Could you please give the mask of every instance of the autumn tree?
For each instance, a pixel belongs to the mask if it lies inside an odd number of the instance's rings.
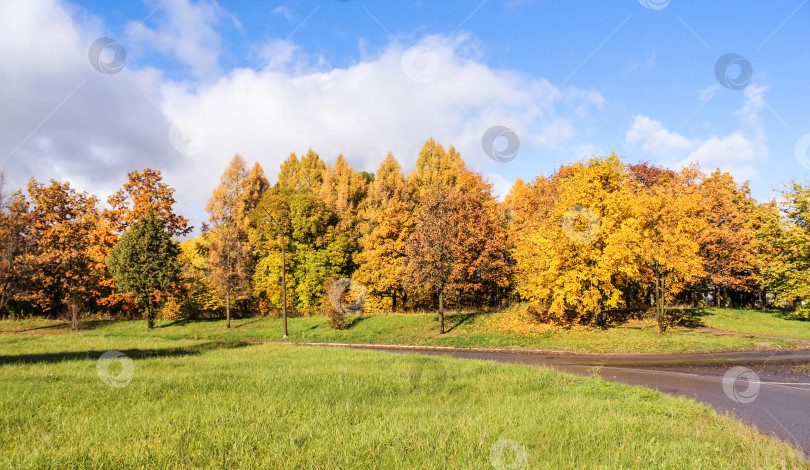
[[[776,293],[777,302],[792,303],[799,299],[810,296],[810,184],[793,180],[782,189],[782,194],[777,207],[767,212],[762,226],[758,231],[757,235],[764,248],[760,255],[761,277],[763,287]]]
[[[344,156],[339,154],[334,165],[327,165],[323,174],[323,178],[320,188],[319,195],[324,202],[330,207],[337,217],[338,222],[336,228],[339,233],[347,237],[355,249],[359,237],[358,228],[358,208],[366,195],[367,189],[366,181],[362,174],[349,165]]]
[[[133,224],[151,210],[158,219],[162,221],[169,233],[173,236],[186,235],[192,231],[193,227],[188,226],[188,219],[174,213],[174,189],[163,182],[160,171],[146,168],[141,172],[135,171],[128,173],[128,181],[124,184],[123,188],[108,198],[109,209],[105,211],[105,216],[111,223],[116,233],[122,233]]]
[[[210,247],[210,242],[204,234],[195,238],[186,240],[179,244],[180,252],[178,259],[178,263],[180,270],[181,280],[185,285],[185,289],[188,295],[183,301],[183,305],[191,315],[214,313],[223,308],[224,305],[213,286],[211,279],[211,271],[208,266],[208,254]]]
[[[153,328],[155,310],[172,290],[179,279],[178,246],[164,227],[164,223],[150,209],[123,234],[113,249],[107,261],[108,267],[114,278],[116,289],[132,294],[144,309],[144,315],[149,329]]]
[[[24,287],[26,278],[31,274],[30,257],[26,256],[30,240],[28,219],[29,215],[29,206],[24,196],[19,190],[13,194],[8,194],[4,174],[0,171],[0,312],[11,313]]]
[[[701,216],[702,208],[698,182],[700,174],[696,168],[688,167],[679,173],[646,171],[642,173],[633,172],[644,177],[635,179],[636,218],[640,232],[640,245],[637,253],[643,274],[653,281],[657,323],[661,333],[668,327],[667,305],[668,299],[683,290],[703,274],[703,266],[698,251],[700,246],[696,236],[705,229],[705,222]]]
[[[406,248],[413,226],[413,205],[400,164],[389,152],[381,164],[369,188],[368,197],[364,200],[360,209],[360,231],[362,235],[359,243],[360,249],[355,259],[359,265],[353,276],[355,280],[365,286],[368,292],[367,307],[370,311],[390,310],[395,311],[405,296],[405,271],[407,264]]]
[[[250,294],[250,280],[252,276],[254,259],[248,240],[249,216],[267,186],[267,182],[260,167],[256,166],[250,173],[247,169],[244,159],[237,153],[221,177],[219,186],[215,189],[207,207],[211,224],[210,230],[207,234],[210,241],[208,256],[211,282],[225,302],[227,325],[230,329],[231,309],[232,300]]]
[[[78,192],[68,184],[52,180],[47,186],[31,179],[26,188],[31,201],[17,201],[28,206],[27,210],[20,208],[17,213],[26,213],[28,246],[24,255],[30,270],[24,282],[23,298],[42,311],[58,313],[67,317],[73,330],[77,329],[82,310],[92,303],[99,295],[99,281],[103,273],[94,263],[90,254],[91,236],[100,220],[96,207],[97,199],[85,192]]]
[[[456,303],[461,307],[463,294],[473,299],[478,306],[487,296],[492,304],[498,300],[500,293],[508,287],[511,270],[506,235],[505,221],[501,216],[497,203],[492,194],[492,185],[479,174],[464,169],[461,173],[456,186],[450,193],[449,208],[450,230],[448,234],[452,255],[454,269],[449,281],[449,287],[457,292]]]
[[[325,163],[320,159],[319,155],[310,149],[300,160],[295,153],[291,153],[281,166],[277,184],[283,188],[292,190],[301,187],[306,187],[316,194],[318,194],[323,180],[323,175],[326,169]]]
[[[601,158],[595,157],[560,169],[555,176],[557,197],[546,219],[542,219],[525,239],[518,241],[514,254],[516,262],[516,289],[521,296],[534,304],[551,319],[564,322],[576,320],[604,325],[609,317],[609,311],[624,305],[623,288],[629,280],[639,277],[637,257],[640,230],[634,215],[634,196],[627,183],[627,170],[616,154]]]
[[[503,206],[507,223],[507,230],[508,242],[510,249],[514,249],[518,241],[522,240],[537,227],[538,223],[548,218],[557,198],[556,192],[557,187],[553,178],[547,178],[543,176],[539,176],[527,184],[519,177],[504,199]]]
[[[409,188],[418,202],[424,193],[434,191],[436,186],[440,185],[446,188],[453,188],[457,186],[459,177],[464,169],[464,163],[460,156],[453,146],[446,150],[443,146],[431,138],[423,145],[416,162],[415,168],[408,177]]]
[[[456,260],[452,257],[457,253],[451,238],[452,229],[451,198],[455,195],[452,190],[437,182],[430,188],[422,188],[422,196],[416,212],[415,223],[406,248],[408,258],[407,273],[410,289],[418,293],[427,293],[437,300],[439,328],[441,334],[445,333],[444,322],[444,301],[451,277],[456,267]]]
[[[751,298],[759,288],[759,276],[756,259],[758,248],[756,234],[763,221],[763,210],[752,197],[747,182],[739,186],[730,174],[717,170],[705,177],[700,186],[701,205],[706,228],[697,234],[700,245],[700,254],[706,274],[705,284],[714,289],[715,305],[730,304],[732,300],[742,301],[745,297]]]

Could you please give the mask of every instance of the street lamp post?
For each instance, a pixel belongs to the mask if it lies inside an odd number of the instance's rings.
[[[282,239],[282,277],[283,299],[283,338],[288,338],[287,321],[287,314],[286,291],[286,268],[285,245],[285,239],[283,231],[281,235]]]

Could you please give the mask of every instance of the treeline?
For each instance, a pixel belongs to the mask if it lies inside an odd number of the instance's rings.
[[[292,153],[281,165],[276,184],[271,186],[259,163],[249,167],[240,155],[232,158],[206,208],[210,218],[198,237],[178,243],[174,240],[191,232],[187,219],[174,212],[174,192],[154,169],[129,173],[129,181],[100,208],[98,198],[62,182],[39,183],[32,178],[25,189],[8,194],[0,183],[0,309],[6,315],[63,315],[76,325],[83,311],[135,316],[181,318],[278,313],[283,304],[302,315],[323,312],[328,303],[326,289],[335,279],[350,278],[367,289],[365,311],[438,310],[442,331],[445,308],[496,308],[514,300],[528,301],[531,312],[543,321],[605,324],[631,313],[655,308],[662,330],[669,322],[666,304],[741,306],[771,301],[790,304],[808,295],[810,248],[810,188],[794,181],[784,189],[780,203],[757,203],[747,187],[720,170],[707,174],[695,166],[676,171],[645,164],[625,164],[615,154],[560,167],[554,174],[527,182],[519,179],[503,202],[495,200],[490,182],[468,168],[455,148],[446,149],[431,139],[422,147],[414,169],[406,176],[393,154],[387,155],[374,175],[354,170],[341,155],[330,165],[311,150],[300,158]]]

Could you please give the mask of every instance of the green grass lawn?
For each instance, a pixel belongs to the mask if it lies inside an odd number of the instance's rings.
[[[368,315],[351,319],[351,328],[341,331],[332,330],[323,316],[289,318],[289,340],[300,342],[333,342],[429,345],[464,347],[499,347],[530,348],[605,353],[676,353],[751,350],[792,349],[807,347],[807,343],[759,336],[770,335],[810,338],[810,322],[785,319],[772,312],[715,309],[704,311],[698,318],[704,325],[747,333],[736,335],[721,335],[680,326],[670,328],[665,334],[660,334],[654,321],[634,321],[604,329],[577,326],[569,329],[550,326],[539,331],[505,330],[501,327],[511,312],[499,312],[488,314],[449,314],[447,320],[448,333],[439,336],[435,314]],[[225,329],[225,321],[157,322],[157,328],[147,334],[151,337],[167,339],[212,339],[273,341],[281,339],[281,319],[269,317],[234,320],[232,330]],[[146,330],[144,321],[87,321],[83,326],[85,335],[115,338],[141,337]],[[60,322],[39,320],[0,321],[0,332],[20,332],[24,334],[70,333]]]
[[[786,313],[780,310],[754,310],[732,309],[707,309],[698,318],[706,326],[745,333],[774,335],[779,336],[810,339],[810,321],[805,321],[793,319],[788,319]]]
[[[728,417],[718,415],[707,406],[638,387],[623,386],[527,366],[358,350],[207,340],[173,340],[146,333],[142,325],[121,322],[78,334],[0,334],[0,468],[457,468],[492,468],[491,458],[509,466],[517,455],[525,456],[526,468],[804,468],[806,464],[789,445],[765,436]],[[107,350],[123,351],[133,360],[131,382],[122,387],[107,386],[97,372],[97,359]],[[113,377],[125,370],[116,361],[105,371]]]

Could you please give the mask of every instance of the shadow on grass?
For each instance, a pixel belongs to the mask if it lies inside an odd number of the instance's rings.
[[[799,317],[795,308],[768,308],[762,310],[766,312],[772,314],[776,317],[780,319],[789,321],[806,322],[810,321],[810,318]]]
[[[176,326],[183,326],[194,323],[213,323],[222,321],[222,319],[216,318],[202,318],[200,319],[180,319],[172,321],[168,323],[159,325],[155,325],[155,328],[166,328]]]
[[[681,326],[685,328],[699,328],[707,326],[703,322],[703,318],[714,315],[714,313],[702,308],[676,308],[669,311],[672,316],[672,325]]]
[[[250,324],[255,323],[260,321],[264,318],[263,317],[257,316],[245,322],[240,324],[233,327],[233,329],[238,329]]]
[[[355,315],[351,320],[346,322],[346,330],[350,330],[362,322],[363,322],[367,320],[372,317],[367,315],[359,314],[360,315]]]
[[[18,333],[34,331],[39,330],[52,329],[50,330],[57,329],[69,329],[69,323],[58,323],[51,325],[35,327],[28,328],[17,330],[12,330],[6,331],[12,333]]]
[[[245,341],[221,341],[210,341],[203,343],[181,347],[160,349],[120,349],[124,354],[133,359],[192,356],[196,356],[211,351],[222,349],[236,349],[252,345]],[[91,350],[89,351],[75,351],[52,353],[12,355],[0,355],[0,365],[17,364],[53,363],[76,360],[96,360],[108,350]]]
[[[671,316],[673,325],[680,326],[687,328],[697,328],[706,326],[702,318],[713,315],[715,313],[709,312],[702,308],[683,308],[681,309],[673,309],[669,312]]]
[[[463,317],[459,321],[446,330],[445,333],[449,333],[459,326],[471,319],[481,315],[481,312],[474,312],[467,314],[458,314],[451,316],[447,316],[447,320],[453,319],[457,319],[459,317]]]

